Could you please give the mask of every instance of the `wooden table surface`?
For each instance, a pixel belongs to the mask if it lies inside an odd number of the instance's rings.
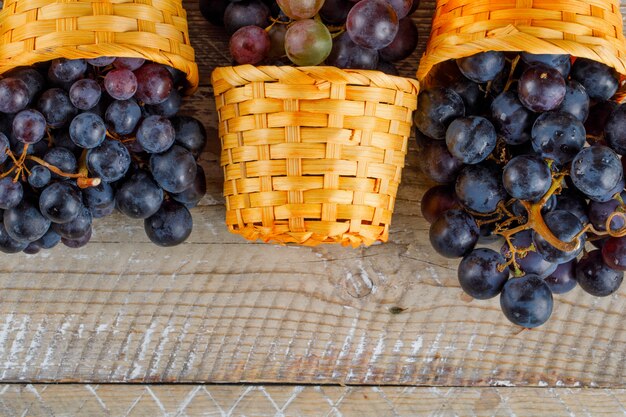
[[[310,248],[248,243],[225,229],[216,117],[209,78],[212,68],[229,63],[226,36],[201,18],[196,1],[186,1],[192,38],[202,76],[201,89],[185,106],[185,112],[202,119],[209,133],[209,145],[200,160],[208,176],[208,194],[193,212],[194,230],[187,243],[171,249],[156,248],[145,236],[142,223],[118,215],[96,221],[92,243],[80,250],[61,247],[35,255],[0,256],[0,384],[0,415],[220,416],[311,415],[327,416],[482,415],[626,415],[626,287],[608,298],[594,298],[579,290],[555,298],[555,310],[549,323],[537,329],[521,331],[502,317],[497,299],[472,302],[462,295],[456,277],[456,260],[446,260],[432,251],[427,238],[428,225],[420,214],[420,199],[430,184],[416,169],[417,156],[413,148],[407,159],[388,243],[360,249],[326,246]],[[420,30],[420,51],[401,66],[402,74],[413,75],[427,38],[434,0],[428,0],[415,15]]]

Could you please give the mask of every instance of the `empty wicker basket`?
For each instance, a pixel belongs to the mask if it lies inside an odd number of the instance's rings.
[[[0,13],[0,74],[20,66],[26,66],[59,58],[95,58],[100,56],[137,57],[172,66],[187,74],[188,86],[187,93],[193,92],[198,84],[198,70],[194,60],[194,52],[189,40],[186,16],[181,0],[78,0],[70,1],[48,0],[5,0],[4,7]]]
[[[412,113],[416,107],[419,84],[414,80],[387,75],[377,71],[343,70],[332,67],[260,67],[244,66],[217,68],[212,75],[222,148],[221,162],[225,174],[226,224],[231,232],[243,235],[246,239],[310,245],[333,243],[356,246],[387,240],[397,191],[399,185],[412,124]]]
[[[619,0],[599,0],[595,1],[581,0],[554,1],[520,0],[481,1],[471,0],[438,0],[430,37],[426,51],[420,62],[417,76],[420,81],[424,81],[435,65],[448,60],[460,58],[488,50],[505,51],[525,51],[537,54],[569,54],[575,57],[582,57],[602,62],[614,68],[621,74],[626,74],[626,48]]]

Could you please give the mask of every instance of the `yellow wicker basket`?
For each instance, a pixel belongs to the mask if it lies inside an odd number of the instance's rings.
[[[59,58],[95,58],[101,56],[135,57],[169,65],[182,71],[187,75],[188,84],[187,93],[192,93],[198,85],[198,70],[194,60],[194,52],[189,40],[186,13],[180,0],[5,0],[4,7],[0,13],[0,74],[20,66],[26,66]]]
[[[311,245],[330,243],[357,246],[387,240],[396,195],[400,180],[412,124],[412,113],[416,107],[419,84],[414,80],[388,75],[377,71],[343,70],[333,67],[259,67],[243,66],[217,68],[212,75],[222,149],[221,162],[225,174],[226,224],[231,232],[243,235],[247,239]]]
[[[417,77],[423,82],[435,65],[445,61],[464,57],[489,50],[504,51],[525,51],[537,54],[567,54],[599,61],[614,68],[621,74],[626,74],[626,43],[623,33],[623,26],[619,0],[438,0],[430,37],[426,51],[420,62]]]

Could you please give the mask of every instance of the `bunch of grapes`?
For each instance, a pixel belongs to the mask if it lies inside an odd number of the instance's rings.
[[[397,70],[392,63],[406,58],[411,55],[417,46],[418,38],[417,28],[409,16],[420,5],[418,0],[201,0],[200,9],[207,20],[216,25],[223,25],[231,37],[229,44],[230,53],[237,64],[255,64],[312,66],[324,63],[334,67],[378,70],[397,76]]]
[[[206,142],[204,127],[194,118],[178,115],[185,75],[171,67],[134,58],[101,58],[87,60],[57,59],[35,67],[19,68],[5,74],[0,83],[0,251],[7,253],[23,252],[33,254],[61,243],[74,248],[83,246],[91,239],[93,219],[110,215],[115,209],[134,219],[143,219],[146,234],[156,245],[171,246],[183,242],[192,231],[192,219],[189,209],[197,204],[206,191],[206,179],[197,159]]]
[[[435,71],[432,87],[421,92],[415,117],[421,170],[431,179],[441,184],[428,190],[422,200],[422,214],[431,224],[429,234],[431,244],[438,253],[449,258],[462,257],[458,270],[458,279],[463,290],[476,299],[487,299],[500,295],[501,310],[512,323],[529,328],[544,324],[552,313],[553,295],[568,292],[578,285],[586,292],[599,297],[607,296],[619,289],[626,267],[626,195],[623,175],[626,151],[626,106],[613,100],[620,84],[618,75],[612,68],[595,61],[563,55],[538,55],[489,51],[442,64]],[[500,250],[476,247],[478,243],[488,243]]]

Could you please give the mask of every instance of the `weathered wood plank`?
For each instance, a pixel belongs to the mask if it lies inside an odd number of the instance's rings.
[[[530,417],[553,416],[616,416],[626,414],[626,390],[552,388],[548,389],[472,388],[367,387],[299,386],[139,385],[29,385],[0,385],[0,414],[7,417],[31,416],[36,417],[71,417],[79,415],[117,417],[172,417],[215,416],[227,417],[242,416],[251,417],[330,416],[386,417],[455,416],[460,415],[469,417],[506,416]]]

